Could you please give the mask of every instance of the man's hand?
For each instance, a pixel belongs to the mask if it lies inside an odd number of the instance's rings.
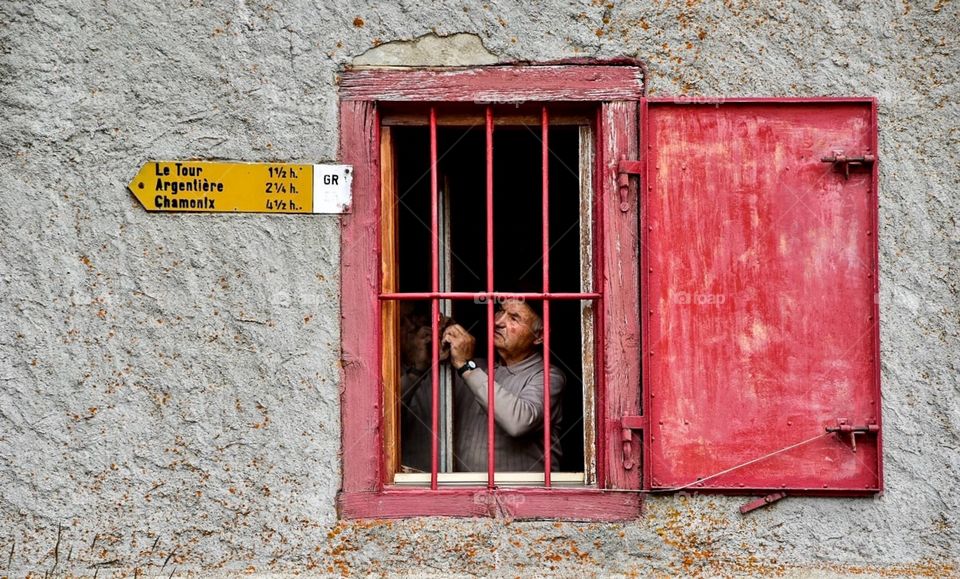
[[[458,369],[462,366],[469,360],[473,358],[476,340],[465,328],[458,324],[453,324],[444,331],[442,338],[442,342],[450,345],[450,352],[451,362],[454,368]]]

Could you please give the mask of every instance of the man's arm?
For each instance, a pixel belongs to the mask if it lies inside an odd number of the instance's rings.
[[[498,382],[494,381],[494,417],[497,424],[511,436],[518,437],[540,429],[543,425],[544,408],[543,397],[543,367],[531,368],[529,372],[515,375],[507,379],[518,381],[508,388]],[[463,375],[463,381],[483,408],[487,409],[487,393],[488,374],[482,369],[478,368]],[[552,366],[550,390],[552,407],[556,408],[565,385],[565,376],[556,366]]]
[[[401,401],[405,404],[409,404],[410,400],[430,374],[430,352],[431,330],[429,326],[411,327],[402,334],[400,347],[401,355],[401,366],[400,389]]]
[[[407,367],[402,370],[402,374],[400,380],[400,389],[401,401],[405,404],[409,404],[411,400],[417,392],[424,382],[429,382],[430,373],[429,368],[421,370],[413,367]]]
[[[497,424],[511,436],[521,436],[543,425],[543,368],[534,366],[523,372],[509,378],[510,383],[506,384],[494,383],[494,417]],[[450,357],[454,368],[460,368],[468,360],[472,359],[475,347],[475,338],[461,326],[454,324],[444,332],[444,341],[450,344]],[[462,378],[483,408],[487,409],[487,372],[478,368],[464,373]],[[565,378],[562,372],[554,366],[551,370],[551,392],[552,408],[558,408],[559,397],[565,383]]]

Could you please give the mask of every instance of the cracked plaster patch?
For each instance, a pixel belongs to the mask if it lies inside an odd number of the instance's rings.
[[[468,33],[459,33],[448,36],[425,35],[412,40],[398,40],[385,43],[371,49],[353,59],[352,64],[356,66],[466,66],[496,64],[499,58],[485,48],[479,36]]]

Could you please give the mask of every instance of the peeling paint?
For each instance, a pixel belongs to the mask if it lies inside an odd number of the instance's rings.
[[[493,64],[499,61],[496,56],[485,48],[480,37],[473,34],[459,33],[446,36],[439,36],[435,34],[428,34],[409,41],[399,40],[381,43],[353,59],[352,65],[357,66],[459,66]]]

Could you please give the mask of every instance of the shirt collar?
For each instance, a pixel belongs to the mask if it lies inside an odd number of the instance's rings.
[[[499,360],[497,362],[497,368],[505,370],[512,375],[525,371],[531,367],[542,363],[543,358],[541,352],[535,351],[525,359],[512,366],[507,366]]]

